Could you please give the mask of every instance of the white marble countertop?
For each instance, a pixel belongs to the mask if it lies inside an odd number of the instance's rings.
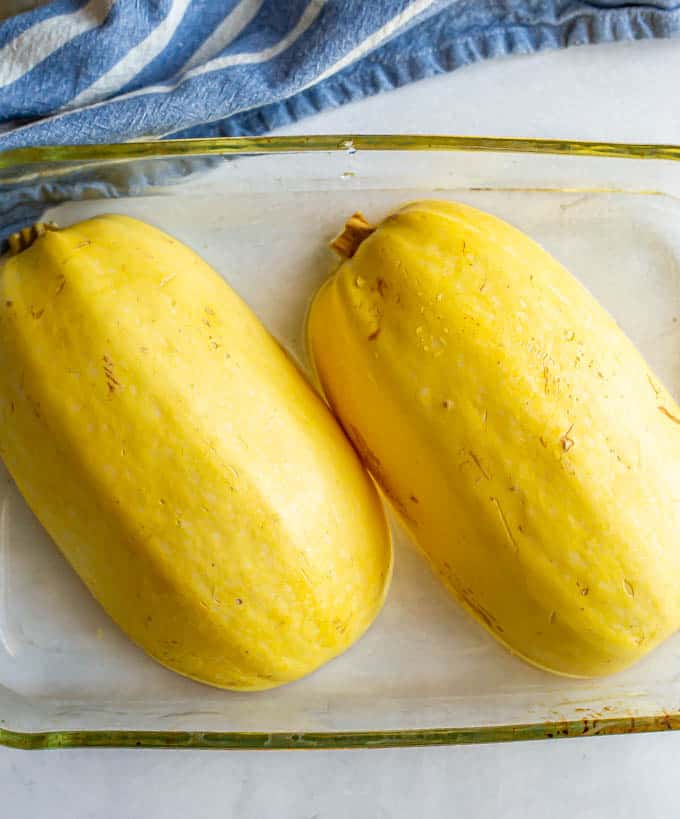
[[[659,819],[678,816],[675,781],[680,745],[680,733],[462,747],[374,751],[300,752],[232,752],[84,750],[37,752],[0,750],[0,816],[15,819],[47,816],[107,819],[234,816],[240,819],[307,819],[345,817],[349,812],[374,819],[436,815],[440,812],[467,817],[617,819],[644,817]],[[638,141],[680,142],[680,107],[677,103],[677,79],[680,74],[680,41],[580,48],[532,57],[499,60],[465,69],[304,121],[287,132],[415,132],[529,136]]]

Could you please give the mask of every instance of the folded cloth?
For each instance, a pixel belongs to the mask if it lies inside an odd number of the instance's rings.
[[[45,144],[95,143],[154,138],[259,134],[322,110],[490,57],[587,43],[674,36],[680,33],[680,4],[667,0],[633,3],[602,0],[281,0],[57,0],[0,22],[0,150]],[[8,199],[0,206],[0,228],[18,220],[13,202]]]

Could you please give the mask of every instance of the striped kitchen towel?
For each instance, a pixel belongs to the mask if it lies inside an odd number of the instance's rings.
[[[489,57],[582,43],[676,35],[680,30],[680,3],[559,0],[272,0],[56,0],[0,23],[0,139],[0,150],[27,145],[116,141],[150,137],[259,134],[320,110]]]
[[[55,0],[0,22],[0,151],[21,146],[73,143],[94,143],[153,138],[259,134],[321,110],[490,57],[586,43],[678,35],[680,31],[680,3],[664,1],[629,3],[611,0],[296,0]],[[7,226],[16,201],[0,189],[0,227]]]

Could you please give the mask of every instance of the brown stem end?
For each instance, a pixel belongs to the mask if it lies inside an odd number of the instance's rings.
[[[15,255],[27,249],[40,237],[48,231],[53,231],[58,230],[58,226],[52,222],[42,223],[44,222],[38,222],[33,225],[25,228],[9,236],[8,241],[10,255]]]
[[[337,253],[344,258],[351,258],[356,252],[362,242],[375,230],[360,212],[355,212],[347,221],[342,232],[330,243],[330,247]]]

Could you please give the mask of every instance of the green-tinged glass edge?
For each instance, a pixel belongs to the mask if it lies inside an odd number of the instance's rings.
[[[297,732],[132,731],[102,730],[22,732],[0,727],[0,746],[26,750],[78,748],[163,748],[249,750],[357,749],[478,744],[483,743],[644,733],[680,730],[680,711],[651,716],[586,718],[561,721],[451,728],[369,731]],[[18,148],[0,153],[0,169],[52,162],[123,161],[132,159],[218,155],[229,156],[281,153],[345,151],[457,151],[546,154],[679,161],[680,145],[668,144],[618,143],[591,141],[442,135],[334,134],[326,135],[239,137],[177,140],[155,140],[99,145],[65,145]]]
[[[25,750],[80,748],[160,748],[238,750],[328,750],[461,745],[545,739],[616,735],[680,730],[680,711],[653,717],[612,717],[527,724],[411,730],[313,732],[273,732],[103,731],[96,730],[88,731],[16,732],[0,728],[0,745]]]
[[[201,155],[239,155],[296,152],[343,151],[361,150],[366,151],[462,151],[555,154],[680,161],[680,145],[666,144],[619,143],[570,140],[440,135],[334,134],[322,135],[248,137],[229,137],[179,140],[155,140],[99,145],[61,145],[20,148],[0,152],[0,168],[48,162],[122,160],[140,158],[183,157]]]

